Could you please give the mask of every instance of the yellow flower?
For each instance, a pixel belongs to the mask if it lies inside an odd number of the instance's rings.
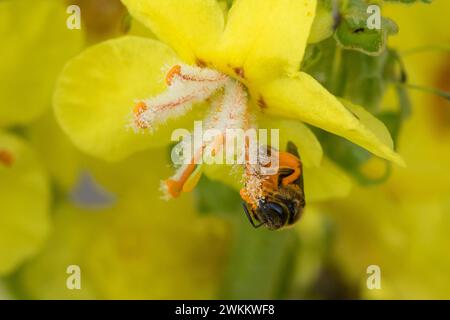
[[[54,83],[65,62],[81,49],[82,33],[78,30],[69,30],[66,26],[66,7],[63,0],[6,0],[0,2],[0,35],[2,43],[2,56],[0,62],[0,120],[0,127],[23,125],[30,123],[49,109]]]
[[[307,169],[321,166],[322,150],[319,142],[304,122],[344,137],[383,158],[402,164],[402,158],[393,151],[393,142],[385,126],[363,108],[337,99],[308,74],[299,71],[315,14],[316,0],[274,0],[268,1],[246,0],[235,1],[226,18],[220,5],[216,0],[150,1],[123,0],[132,16],[151,29],[160,41],[130,36],[102,43],[87,50],[67,64],[59,80],[54,98],[55,111],[61,126],[78,147],[88,153],[109,160],[120,160],[136,152],[154,146],[166,145],[174,128],[191,127],[193,120],[203,118],[205,111],[209,113],[207,119],[228,118],[226,112],[236,112],[235,122],[214,123],[214,127],[245,127],[250,115],[273,120],[264,126],[279,128],[282,121],[289,130],[289,136],[281,130],[280,135],[297,143]],[[136,100],[134,111],[134,126],[143,131],[138,134],[125,128]],[[221,104],[217,113],[211,100]],[[214,176],[207,167],[204,172]]]
[[[35,153],[24,141],[10,134],[0,132],[0,202],[1,206],[0,215],[0,276],[11,272],[25,260],[35,255],[42,245],[49,231],[50,223],[49,209],[50,199],[50,192],[46,174]]]
[[[164,151],[160,149],[139,154],[117,164],[97,164],[103,170],[93,171],[98,182],[114,193],[116,200],[110,207],[102,209],[90,209],[78,207],[65,201],[57,205],[54,217],[54,228],[45,247],[37,257],[26,264],[19,274],[17,284],[29,298],[44,299],[209,299],[216,297],[228,253],[229,233],[228,225],[222,219],[211,216],[200,216],[194,211],[193,197],[185,197],[175,202],[167,202],[160,199],[157,193],[147,192],[153,185],[158,183],[159,175],[169,171],[164,161],[165,157]],[[79,265],[81,272],[81,290],[68,290],[66,286],[67,275],[66,271],[69,265]],[[151,160],[155,171],[141,170]]]

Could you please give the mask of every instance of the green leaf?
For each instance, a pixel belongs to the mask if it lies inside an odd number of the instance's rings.
[[[378,112],[386,87],[385,79],[383,77],[388,55],[386,51],[378,56],[369,56],[360,52],[350,51],[344,51],[342,60],[343,78],[341,81],[342,91],[338,93],[356,104],[363,106],[369,111],[373,113]]]
[[[398,32],[398,28],[394,21],[383,17],[381,19],[381,29],[369,29],[368,22],[370,15],[367,11],[367,6],[362,2],[352,1],[348,11],[344,14],[335,34],[335,38],[343,48],[362,52],[368,55],[380,55],[385,49],[387,41],[387,36]]]
[[[228,186],[221,182],[212,180],[203,175],[194,191],[195,203],[198,211],[202,214],[222,214],[236,216],[236,213],[242,211],[242,200],[236,190],[229,186]]]

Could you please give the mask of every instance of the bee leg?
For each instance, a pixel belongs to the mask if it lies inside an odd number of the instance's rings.
[[[260,227],[265,224],[263,223],[258,224],[260,225],[255,225],[255,224],[248,210],[247,204],[244,201],[243,205],[244,211],[245,212],[247,217],[251,224],[255,229]]]

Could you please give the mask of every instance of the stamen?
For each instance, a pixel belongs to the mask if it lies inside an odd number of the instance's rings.
[[[167,200],[178,197],[184,191],[184,187],[186,183],[190,178],[193,173],[195,173],[197,164],[193,161],[192,163],[186,164],[180,167],[177,171],[175,175],[168,179],[161,182],[161,190],[163,193],[163,198]]]
[[[190,82],[221,82],[227,80],[228,76],[220,72],[211,69],[205,68],[186,65],[176,65],[170,69],[167,75],[167,77],[171,78],[171,84],[174,78],[181,81]]]
[[[183,192],[191,190],[198,181],[201,173],[200,164],[206,147],[210,147],[213,156],[217,154],[226,142],[227,129],[248,129],[250,125],[247,107],[248,100],[246,92],[240,83],[217,71],[206,68],[178,64],[171,67],[166,74],[165,81],[168,87],[166,91],[155,97],[138,102],[133,110],[135,128],[155,130],[156,126],[171,118],[178,117],[188,112],[195,103],[203,102],[212,96],[217,90],[224,89],[223,94],[212,102],[216,104],[207,120],[206,125],[208,129],[214,128],[220,133],[209,142],[198,147],[189,163],[185,164],[179,168],[173,176],[162,182],[161,186],[166,199],[177,197]],[[250,147],[246,138],[244,180],[245,186],[242,192],[246,199],[253,203],[257,203],[263,196],[262,192],[264,183],[268,183],[267,178],[261,174],[261,163],[250,164],[247,156]]]
[[[218,90],[224,86],[228,78],[225,74],[209,69],[189,66],[185,65],[174,65],[168,72],[166,76],[166,82],[169,88],[164,92],[157,96],[140,102],[135,106],[133,112],[135,129],[147,129],[154,130],[160,124],[171,118],[175,118],[183,115],[187,113],[195,103],[203,102]]]
[[[14,162],[14,158],[12,154],[9,152],[5,150],[0,150],[0,163],[7,167],[11,167],[12,166]]]
[[[242,86],[237,82],[230,79],[225,86],[225,91],[223,99],[219,105],[213,110],[208,118],[207,123],[208,128],[214,128],[220,130],[225,135],[227,129],[246,129],[247,107],[247,96]]]

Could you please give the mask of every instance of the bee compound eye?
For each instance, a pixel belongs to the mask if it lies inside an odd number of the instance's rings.
[[[282,207],[278,204],[273,202],[269,202],[267,205],[267,208],[272,211],[279,215],[280,217],[283,216],[284,211]]]

